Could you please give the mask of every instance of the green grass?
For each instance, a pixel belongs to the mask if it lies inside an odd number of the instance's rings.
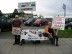
[[[61,38],[72,38],[72,30],[67,29],[65,30],[59,30],[58,32],[58,36]]]
[[[10,36],[13,34],[10,32],[0,32],[0,35],[4,36],[2,35]]]

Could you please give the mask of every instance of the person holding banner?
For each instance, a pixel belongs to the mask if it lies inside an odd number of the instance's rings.
[[[21,27],[21,21],[19,20],[19,16],[17,15],[16,14],[15,18],[12,23],[12,34],[14,35],[15,39],[15,41],[13,45],[19,44],[20,43],[20,39]]]
[[[48,25],[45,27],[43,35],[46,37],[48,37],[52,44],[55,45],[55,42],[57,47],[58,45],[58,38],[55,32],[56,30],[55,31],[52,27],[51,29],[52,23],[53,22],[48,22]]]

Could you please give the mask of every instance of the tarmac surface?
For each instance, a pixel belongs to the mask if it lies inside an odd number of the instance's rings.
[[[21,46],[19,45],[13,45],[14,39],[0,39],[0,54],[72,54],[72,38],[60,38],[59,41],[59,46],[57,47],[58,46],[54,46],[50,44],[41,44],[43,43],[39,44],[34,44],[28,43],[30,44],[27,43]]]

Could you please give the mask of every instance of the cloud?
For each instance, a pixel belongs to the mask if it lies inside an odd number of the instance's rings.
[[[63,8],[62,7],[64,2],[66,5],[66,9],[67,7],[66,11],[67,15],[72,15],[72,7],[71,3],[72,5],[72,0],[0,0],[0,9],[1,9],[3,13],[12,13],[15,8],[18,8],[18,3],[21,2],[29,2],[36,1],[36,11],[34,11],[34,14],[36,14],[40,15],[41,14],[45,16],[52,16],[63,15]]]
[[[63,15],[64,12],[63,7],[63,3],[67,4],[66,5],[66,13],[67,15],[71,15],[72,13],[72,4],[71,6],[72,0],[42,0],[43,1],[39,2],[38,2],[37,6],[38,4],[37,8],[37,12],[36,13],[40,14],[40,13],[45,16],[50,16],[48,15],[54,16],[55,14],[55,16],[59,15]],[[40,1],[40,0],[39,0],[39,1]]]

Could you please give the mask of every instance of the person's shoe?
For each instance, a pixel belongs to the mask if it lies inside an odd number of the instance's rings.
[[[56,46],[59,46],[57,43]]]
[[[22,46],[22,43],[19,43],[20,46]]]
[[[16,43],[12,44],[15,45],[16,45]]]

